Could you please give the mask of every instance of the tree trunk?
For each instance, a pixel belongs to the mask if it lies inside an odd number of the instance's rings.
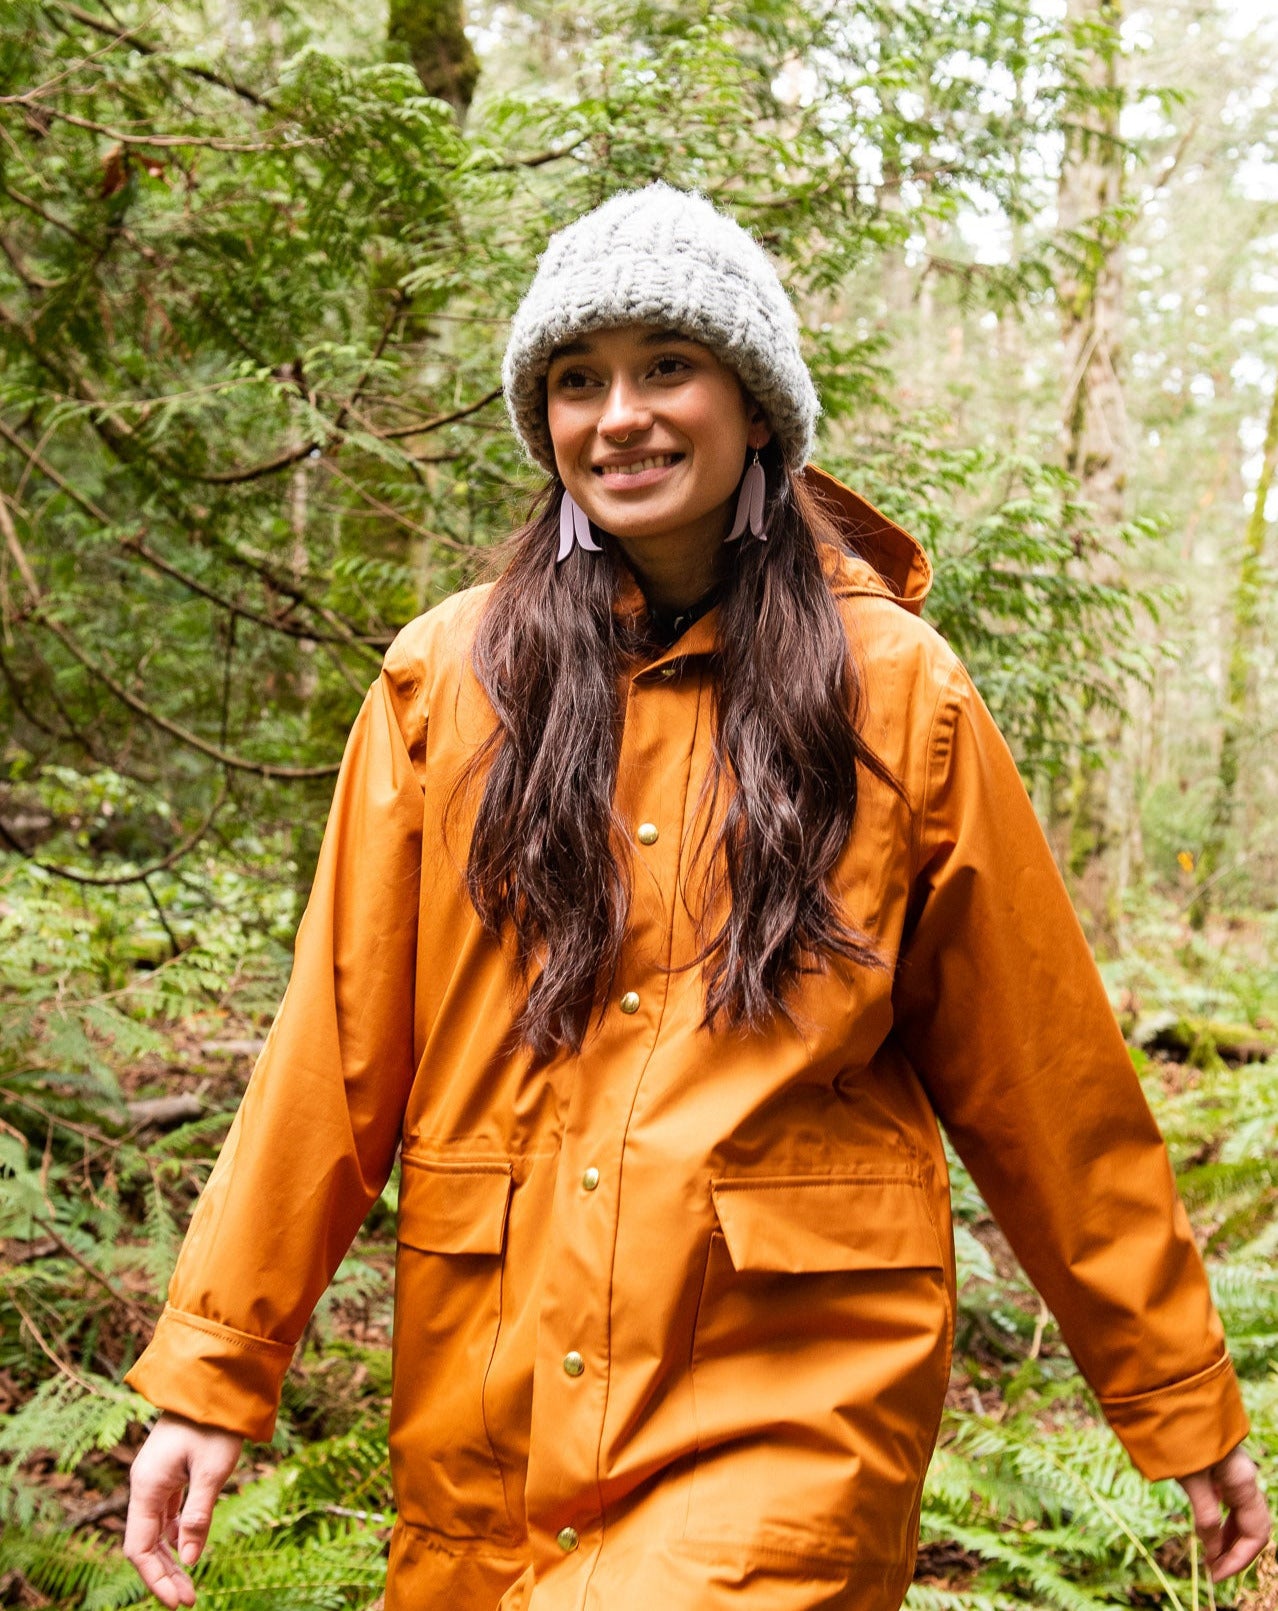
[[[1266,507],[1278,465],[1278,385],[1270,406],[1259,479],[1247,525],[1231,609],[1231,629],[1222,731],[1213,808],[1196,871],[1194,899],[1190,911],[1191,924],[1199,928],[1204,923],[1223,863],[1228,835],[1234,815],[1240,767],[1240,751],[1251,720],[1251,661],[1261,594],[1261,573],[1267,527]]]
[[[464,31],[464,11],[460,0],[390,0],[388,38],[393,54],[411,62],[426,92],[453,105],[459,119],[463,119],[471,101],[479,72],[478,59]]]
[[[1117,528],[1124,520],[1129,438],[1121,373],[1124,323],[1122,235],[1123,155],[1118,136],[1122,97],[1119,29],[1122,17],[1120,0],[1068,0],[1068,19],[1076,30],[1095,29],[1088,51],[1086,80],[1067,131],[1058,190],[1058,226],[1066,249],[1066,265],[1058,280],[1064,385],[1060,428],[1062,457],[1105,531]],[[1114,714],[1092,712],[1092,739],[1111,755],[1105,770],[1079,768],[1066,787],[1063,817],[1055,826],[1068,868],[1080,882],[1078,891],[1101,929],[1109,928],[1114,900],[1127,881],[1136,826],[1131,758],[1123,752],[1119,719]],[[1084,551],[1080,540],[1077,555],[1091,580],[1111,585],[1120,579],[1113,552]]]

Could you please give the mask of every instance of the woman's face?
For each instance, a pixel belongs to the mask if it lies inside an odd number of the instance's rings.
[[[624,541],[633,539],[649,550],[652,539],[682,538],[701,547],[718,546],[727,532],[748,449],[762,447],[771,434],[762,412],[748,397],[734,372],[705,346],[675,332],[641,324],[583,334],[553,353],[547,377],[548,422],[560,478],[592,522]]]

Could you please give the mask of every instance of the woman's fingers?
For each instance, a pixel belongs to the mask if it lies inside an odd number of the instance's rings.
[[[131,1477],[131,1492],[123,1551],[149,1591],[166,1607],[192,1606],[195,1601],[194,1589],[188,1576],[174,1560],[165,1536],[169,1529],[172,1494],[164,1478],[135,1470]]]
[[[203,1460],[192,1464],[186,1499],[182,1507],[178,1525],[178,1553],[180,1561],[187,1566],[194,1564],[203,1552],[212,1518],[214,1505],[229,1472],[229,1468],[224,1469],[218,1461]]]
[[[1270,1538],[1271,1524],[1267,1503],[1258,1483],[1255,1464],[1240,1446],[1208,1469],[1179,1479],[1191,1504],[1195,1529],[1202,1543],[1208,1568],[1213,1580],[1218,1581],[1242,1571],[1259,1555]]]
[[[1214,1578],[1225,1578],[1243,1570],[1258,1556],[1268,1542],[1271,1531],[1271,1520],[1266,1500],[1260,1489],[1255,1465],[1242,1450],[1237,1449],[1215,1468],[1217,1486],[1221,1499],[1228,1510],[1228,1518],[1223,1529],[1221,1555],[1213,1570]]]
[[[154,1428],[133,1462],[130,1481],[131,1494],[123,1551],[150,1592],[171,1611],[195,1604],[195,1589],[184,1567],[198,1560],[206,1542],[216,1499],[237,1461],[243,1440],[237,1435],[164,1414]]]

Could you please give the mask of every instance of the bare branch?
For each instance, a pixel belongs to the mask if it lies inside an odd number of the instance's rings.
[[[70,225],[52,215],[33,199],[9,186],[0,186],[0,192],[19,205],[30,211],[52,227],[56,228],[81,244],[88,244],[87,237]]]
[[[154,1309],[145,1305],[117,1288],[108,1277],[89,1262],[62,1236],[57,1226],[43,1216],[35,1216],[35,1223],[92,1279],[105,1290],[112,1299],[148,1326],[154,1324]]]
[[[502,396],[502,388],[498,386],[485,394],[475,402],[452,412],[427,418],[410,425],[381,430],[376,433],[381,440],[395,440],[419,434],[424,434],[469,417]]]
[[[140,870],[119,874],[90,874],[59,864],[42,861],[23,846],[14,833],[0,819],[0,835],[11,848],[40,871],[80,885],[95,887],[115,887],[144,882],[154,874],[171,868],[197,847],[206,835],[227,797],[227,790],[224,783],[214,804],[197,828],[162,857]]]
[[[42,592],[33,568],[20,542],[4,495],[0,493],[0,531],[4,535],[6,546],[13,558],[23,582],[33,601],[40,599]]]
[[[342,472],[333,462],[324,459],[323,464],[328,473],[350,488],[376,512],[402,526],[420,538],[434,542],[460,553],[472,553],[473,547],[449,536],[429,530],[379,498],[351,477]]]
[[[119,144],[157,149],[202,148],[232,153],[251,153],[282,150],[292,150],[316,146],[323,143],[320,136],[297,136],[282,141],[270,140],[245,141],[197,134],[134,134],[67,112],[48,104],[39,98],[41,92],[37,90],[17,95],[0,96],[0,106],[38,107],[41,117],[52,118],[72,126],[96,133]]]
[[[0,250],[9,262],[15,274],[29,290],[54,290],[61,287],[66,281],[50,280],[38,274],[23,262],[16,249],[4,234],[0,234]]]
[[[236,485],[250,482],[284,470],[313,455],[318,457],[322,452],[322,443],[312,438],[294,448],[255,465],[224,471],[204,472],[173,466],[173,473],[183,479],[209,485]],[[501,386],[491,390],[479,399],[459,409],[418,421],[411,425],[371,431],[379,440],[391,441],[431,432],[474,414],[501,396]],[[358,398],[358,388],[343,406],[329,428],[338,446],[342,442],[344,421]]]
[[[95,1396],[101,1396],[100,1390],[76,1373],[72,1367],[62,1360],[45,1338],[15,1293],[10,1289],[7,1293],[7,1297],[19,1314],[28,1331],[41,1350],[60,1373],[82,1389]]]
[[[496,165],[498,170],[519,167],[536,168],[561,159],[573,154],[590,138],[589,134],[582,134],[568,146],[548,150],[530,157],[517,158],[513,163]]]
[[[255,107],[264,107],[266,103],[257,93],[233,78],[223,76],[210,69],[190,64],[176,62],[157,46],[142,39],[136,30],[122,29],[66,0],[45,0],[46,5],[50,4],[79,23],[129,46],[133,50],[148,57],[163,56],[167,63],[184,73],[230,91]]]
[[[220,746],[212,744],[153,709],[130,691],[111,673],[92,659],[65,627],[44,613],[36,613],[35,620],[62,643],[63,647],[100,683],[131,710],[187,747],[209,756],[226,767],[280,780],[300,780],[332,776],[338,771],[338,764],[298,767],[255,761],[231,753]],[[0,526],[34,605],[43,604],[45,596],[18,538],[5,500],[0,496]]]
[[[185,746],[203,754],[229,768],[283,781],[298,781],[333,776],[340,770],[338,763],[305,767],[289,766],[257,761],[231,753],[206,740],[156,711],[129,691],[114,675],[98,664],[84,651],[69,631],[44,613],[35,616],[39,625],[56,637],[89,674],[132,711]]]
[[[361,638],[346,632],[325,633],[311,626],[274,617],[221,594],[206,584],[180,570],[145,545],[139,533],[121,538],[121,546],[137,555],[158,572],[171,578],[190,591],[216,604],[230,613],[292,638],[319,643],[336,644],[359,648],[380,658],[376,651],[388,647],[391,639],[387,636]]]

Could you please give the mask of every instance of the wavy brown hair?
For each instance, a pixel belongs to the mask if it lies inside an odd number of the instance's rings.
[[[473,666],[497,716],[497,725],[465,776],[485,778],[469,849],[466,881],[474,907],[489,932],[510,935],[527,990],[515,1032],[540,1055],[581,1046],[595,1004],[607,999],[625,938],[630,898],[625,828],[612,804],[621,743],[620,678],[647,649],[643,625],[613,611],[625,560],[605,533],[601,555],[579,550],[555,564],[562,485],[556,477],[546,486],[527,523],[505,546],[510,558],[485,604],[473,651]],[[701,944],[706,1024],[752,1030],[787,1012],[786,995],[797,978],[835,954],[870,967],[883,965],[871,940],[842,919],[828,882],[854,824],[859,768],[898,788],[860,734],[862,685],[822,563],[822,547],[843,545],[813,493],[768,450],[767,542],[746,540],[733,550],[720,592],[713,761],[702,806],[703,844],[721,798],[726,802],[707,860],[701,910],[728,914]]]

